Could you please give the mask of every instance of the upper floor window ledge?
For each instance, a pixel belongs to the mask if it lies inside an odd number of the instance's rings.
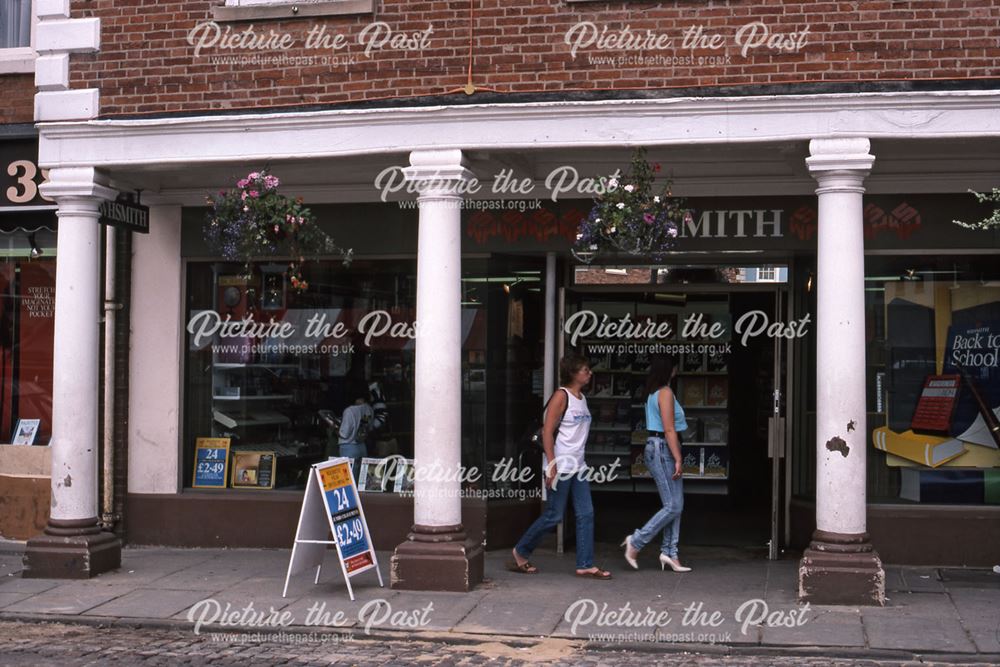
[[[0,48],[0,74],[18,74],[16,73],[29,74],[35,72],[35,67],[36,53],[30,48],[14,48],[4,49]]]
[[[317,16],[340,16],[366,14],[375,14],[376,0],[226,0],[224,5],[212,7],[213,17],[216,21],[241,21],[271,19],[282,19]]]

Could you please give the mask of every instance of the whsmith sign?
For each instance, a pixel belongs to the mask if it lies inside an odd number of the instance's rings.
[[[120,202],[104,201],[100,208],[99,224],[123,228],[139,233],[149,233],[149,207],[126,202]]]

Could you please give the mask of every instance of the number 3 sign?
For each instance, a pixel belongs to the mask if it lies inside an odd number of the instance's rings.
[[[39,197],[47,201],[53,201],[40,194],[36,181],[39,171],[34,162],[24,159],[12,161],[6,165],[6,174],[14,178],[15,184],[8,187],[4,190],[6,203],[17,204],[28,204]],[[42,170],[41,174],[43,181],[47,180],[48,170]]]
[[[42,196],[38,187],[48,180],[48,170],[41,170],[37,165],[38,142],[36,137],[0,141],[0,207],[26,207],[30,205],[38,206],[49,204],[52,200]]]

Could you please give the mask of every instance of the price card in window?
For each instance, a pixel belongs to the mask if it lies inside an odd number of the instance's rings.
[[[337,458],[326,462],[312,465],[291,555],[283,596],[287,594],[288,585],[292,575],[316,568],[315,583],[319,580],[323,559],[327,551],[326,545],[332,544],[336,546],[338,557],[351,599],[354,595],[350,580],[353,576],[374,568],[378,576],[379,586],[383,584],[363,509],[351,468],[351,458]]]
[[[194,470],[192,481],[192,488],[227,488],[230,438],[196,438],[196,444]]]

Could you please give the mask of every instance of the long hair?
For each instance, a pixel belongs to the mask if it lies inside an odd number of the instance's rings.
[[[666,355],[658,355],[651,358],[650,370],[646,380],[646,390],[647,396],[670,384],[675,366],[673,357]]]
[[[561,386],[569,385],[572,381],[574,375],[582,368],[589,365],[589,360],[585,357],[575,354],[568,354],[561,359],[559,365],[559,377]]]

